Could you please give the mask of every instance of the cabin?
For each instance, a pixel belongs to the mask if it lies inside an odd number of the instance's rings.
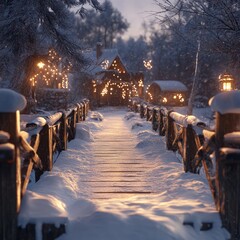
[[[97,106],[121,106],[128,105],[131,98],[136,96],[143,97],[144,77],[143,73],[133,73],[128,71],[121,58],[119,54],[117,49],[103,49],[101,44],[97,44],[96,51],[84,52],[86,60],[90,60],[90,64],[87,70],[91,78],[90,85],[91,83],[91,89],[90,94],[93,101]]]
[[[150,85],[146,91],[146,100],[151,103],[159,105],[170,106],[182,106],[187,105],[187,101],[186,101],[188,93],[188,89],[187,88],[182,82],[174,80],[154,80]]]

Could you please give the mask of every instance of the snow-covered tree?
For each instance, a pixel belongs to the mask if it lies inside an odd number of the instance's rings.
[[[161,9],[157,14],[162,23],[164,22],[168,27],[172,26],[177,18],[181,18],[183,23],[191,34],[188,34],[195,37],[201,33],[201,47],[203,51],[214,52],[219,52],[225,54],[226,64],[239,64],[239,51],[238,51],[240,44],[240,5],[238,0],[219,0],[215,1],[211,0],[197,0],[193,1],[183,0],[175,1],[171,0],[165,1],[154,0]]]
[[[118,10],[114,8],[112,4],[109,0],[105,0],[101,6],[102,12],[91,10],[85,15],[85,18],[79,20],[77,24],[78,31],[78,35],[82,42],[84,42],[86,46],[91,47],[95,47],[97,42],[102,42],[105,48],[112,48],[114,41],[128,29],[129,25],[126,19],[124,19],[122,15]]]
[[[213,89],[211,87],[213,78],[217,77],[216,75],[225,68],[229,67],[231,62],[235,64],[239,64],[238,58],[239,34],[240,19],[239,4],[237,0],[220,0],[216,1],[208,0],[198,0],[194,1],[182,0],[177,1],[169,0],[165,1],[155,0],[160,9],[156,14],[162,25],[169,35],[174,36],[172,35],[178,36],[185,41],[175,41],[177,37],[171,38],[170,43],[174,40],[176,44],[183,46],[187,44],[192,61],[188,63],[191,67],[193,80],[195,69],[198,69],[197,84],[195,84],[197,90],[202,90],[204,85],[209,86],[208,91]],[[195,59],[196,53],[199,57],[198,66],[196,63]],[[198,51],[199,40],[201,47]],[[217,81],[214,81],[216,86]],[[214,93],[213,91],[209,95]]]
[[[29,83],[33,68],[42,56],[47,54],[49,48],[54,48],[60,55],[68,58],[74,64],[83,64],[83,59],[81,55],[81,46],[72,27],[75,21],[74,13],[69,9],[73,7],[78,7],[78,11],[81,15],[85,11],[84,4],[89,4],[98,9],[100,6],[97,0],[61,0],[57,1],[45,0],[7,0],[0,2],[0,69],[1,78],[9,81],[11,87],[28,96],[30,92]]]

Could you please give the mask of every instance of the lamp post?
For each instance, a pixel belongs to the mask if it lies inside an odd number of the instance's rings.
[[[235,85],[235,81],[234,77],[230,74],[226,72],[224,73],[219,75],[219,90],[222,91],[230,91],[235,89],[236,88]]]

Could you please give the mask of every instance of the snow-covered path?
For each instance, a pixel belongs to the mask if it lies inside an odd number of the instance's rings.
[[[39,227],[44,222],[65,223],[67,233],[57,239],[62,240],[158,240],[222,240],[229,239],[229,235],[221,226],[219,215],[216,211],[208,185],[204,176],[188,173],[184,173],[182,164],[173,152],[165,150],[165,139],[151,130],[151,123],[139,118],[138,114],[128,112],[124,109],[112,108],[98,109],[103,116],[103,121],[97,121],[93,118],[88,118],[86,122],[78,123],[76,137],[77,138],[68,143],[68,150],[61,153],[51,172],[45,172],[38,182],[30,185],[24,197],[19,218],[19,222],[23,225],[29,222],[35,222]],[[91,116],[99,117],[98,112],[92,112]],[[37,228],[38,238],[40,240],[40,228]]]
[[[153,165],[148,161],[145,158],[139,150],[134,147],[137,145],[137,137],[134,135],[126,122],[123,118],[125,111],[119,111],[119,115],[114,115],[110,112],[105,112],[101,131],[95,133],[94,136],[95,141],[92,143],[91,148],[92,155],[90,168],[95,172],[94,176],[91,176],[90,179],[85,180],[85,184],[89,185],[88,191],[91,199],[102,199],[125,198],[138,194],[151,194],[152,190],[151,183],[147,177],[149,172]]]

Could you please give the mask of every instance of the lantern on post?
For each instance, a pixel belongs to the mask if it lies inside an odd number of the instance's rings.
[[[230,91],[235,89],[235,80],[231,74],[225,72],[224,74],[220,74],[219,77],[219,87],[220,91]]]

